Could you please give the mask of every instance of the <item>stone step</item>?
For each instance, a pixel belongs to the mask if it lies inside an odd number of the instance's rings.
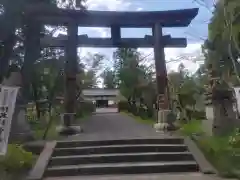
[[[134,153],[114,154],[102,154],[86,155],[66,156],[62,156],[52,157],[49,163],[49,168],[50,166],[63,165],[76,165],[81,164],[108,163],[112,163],[133,162],[154,162],[159,161],[157,162],[166,161],[164,162],[173,161],[190,161],[194,160],[194,159],[191,153],[187,152],[173,152],[159,153],[152,152],[148,153]]]
[[[73,176],[65,177],[67,176],[61,177],[52,177],[44,178],[44,180],[219,180],[221,179],[217,178],[214,176],[205,175],[200,172],[191,172],[187,173],[165,173],[143,174],[139,174],[119,175],[106,175],[81,176]],[[223,179],[221,180],[225,180],[227,179]]]
[[[184,152],[188,151],[188,147],[183,144],[143,144],[137,145],[123,145],[95,146],[81,147],[61,148],[55,148],[52,157],[59,156],[79,155],[99,154],[114,153],[129,153],[148,152]]]
[[[83,165],[77,165],[59,166],[55,166],[47,168],[45,172],[45,177],[64,176],[68,176],[89,175],[100,175],[121,174],[136,174],[155,173],[159,173],[180,172],[196,172],[199,170],[197,165],[195,161],[179,161],[175,162],[160,162],[128,163],[114,163]]]
[[[113,145],[119,145],[138,144],[183,144],[184,142],[185,141],[181,138],[165,138],[163,139],[131,139],[117,140],[113,140],[95,141],[59,141],[56,146],[58,148],[63,148],[76,147],[90,146],[94,146]]]

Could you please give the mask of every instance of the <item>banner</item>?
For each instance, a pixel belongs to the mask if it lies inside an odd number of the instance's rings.
[[[9,136],[11,129],[11,123],[15,107],[16,100],[19,88],[20,87],[1,86],[0,87],[0,155],[5,155],[7,151],[8,142]]]

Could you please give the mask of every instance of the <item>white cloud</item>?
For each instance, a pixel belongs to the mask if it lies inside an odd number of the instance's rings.
[[[121,11],[128,10],[131,4],[129,0],[87,0],[86,3],[87,8],[90,10],[97,10],[114,11]],[[80,27],[79,29],[79,33],[77,34],[88,34],[89,37],[110,37],[110,29],[108,28],[97,28],[99,27],[91,28],[86,28]],[[84,49],[83,51],[85,51]]]
[[[128,9],[131,4],[130,1],[122,0],[87,0],[86,4],[89,10],[105,10],[114,11],[118,10],[119,11]]]
[[[192,44],[187,44],[189,45],[185,48],[165,48],[165,58],[166,62],[171,61],[175,59],[179,59],[179,57],[193,56],[197,56],[200,55],[201,49],[201,43],[196,43]],[[180,63],[183,63],[187,69],[191,72],[195,72],[199,66],[199,64],[200,63],[187,60],[183,60],[185,59],[183,57],[181,60],[168,63],[167,62],[167,67],[168,71],[175,71],[177,70]],[[154,60],[154,56],[152,47],[147,49],[139,49],[140,53],[141,52],[146,56],[150,54],[152,55],[147,58],[151,61],[152,60]],[[155,63],[153,62],[148,62],[151,63]]]
[[[144,8],[141,7],[137,8],[137,11],[142,11],[143,9]]]
[[[132,5],[130,0],[87,0],[86,4],[89,10],[94,10],[123,11],[130,10],[131,5]],[[201,49],[201,43],[196,43],[194,44],[190,44],[185,48],[167,48],[165,49],[165,53],[166,61],[170,61],[171,59],[175,59],[180,56],[186,54],[192,54]],[[95,27],[97,28],[79,28],[79,34],[88,34],[88,36],[95,37],[109,37],[110,35],[110,29],[108,28],[101,28]],[[104,54],[109,58],[107,59],[112,59],[112,54],[114,50],[114,48],[109,49],[93,48],[79,48],[80,53],[80,57],[85,55],[89,52],[94,53],[99,53]],[[182,61],[189,70],[190,71],[194,71],[197,69],[198,65],[199,64],[188,61],[181,60],[180,62],[168,63],[167,66],[168,70],[177,70],[178,65],[179,65]],[[147,55],[151,53],[152,57],[148,58],[154,60],[153,55],[153,49],[149,48],[150,49],[139,49],[143,54]],[[138,11],[142,11],[144,7],[138,7],[134,10]],[[106,66],[110,66],[113,64],[109,60],[106,62]]]

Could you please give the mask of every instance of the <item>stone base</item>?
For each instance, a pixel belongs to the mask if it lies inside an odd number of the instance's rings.
[[[202,120],[202,128],[204,131],[208,136],[212,136],[213,134],[213,129],[214,117],[214,113],[213,106],[209,105],[205,107],[206,119],[204,120]]]
[[[67,127],[65,126],[61,126],[57,128],[58,133],[63,136],[69,136],[79,134],[83,132],[83,129],[79,126],[71,126]]]
[[[12,121],[11,130],[9,138],[9,142],[11,143],[16,142],[20,142],[33,141],[34,139],[34,135],[30,127],[30,126],[27,121],[26,116],[26,111],[24,106],[20,106],[18,104],[15,108],[15,111],[13,115]]]
[[[76,113],[63,113],[62,115],[61,113],[61,118],[62,124],[64,124],[66,126],[70,126],[74,123],[75,119]]]
[[[158,111],[157,122],[154,126],[154,127],[156,130],[156,132],[164,131],[167,130],[168,126],[167,119],[168,114],[172,111],[169,110],[160,110]]]
[[[166,123],[157,123],[153,125],[155,126],[154,127],[156,131],[157,132],[162,132],[167,130],[168,126],[168,124]]]

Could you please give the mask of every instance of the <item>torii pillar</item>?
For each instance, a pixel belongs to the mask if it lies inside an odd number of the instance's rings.
[[[167,72],[166,65],[164,48],[165,46],[163,38],[162,28],[161,23],[156,23],[152,29],[153,36],[154,40],[154,50],[155,64],[156,72],[157,92],[157,119],[156,126],[155,126],[157,131],[167,128],[167,115],[168,115],[170,111],[170,107],[168,89],[168,85]]]
[[[63,114],[64,126],[60,133],[66,135],[75,134],[77,133],[79,129],[71,126],[71,125],[75,118],[76,102],[76,92],[77,86],[76,82],[77,66],[77,57],[78,33],[78,24],[73,21],[68,24],[68,38],[65,51],[65,88],[64,103],[65,113]]]

